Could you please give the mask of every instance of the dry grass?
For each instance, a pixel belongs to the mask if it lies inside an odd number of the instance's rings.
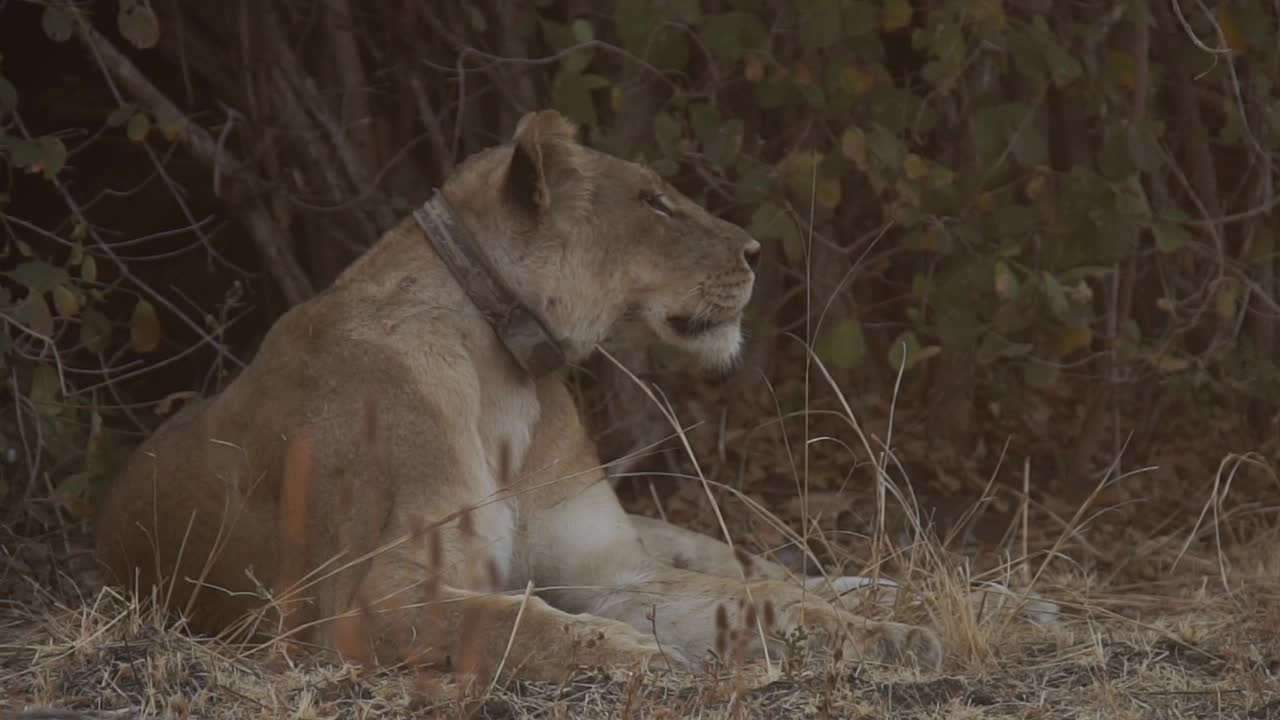
[[[634,676],[627,681],[584,670],[565,684],[499,683],[477,697],[461,700],[453,678],[392,669],[368,671],[312,656],[293,661],[269,649],[245,657],[238,647],[210,639],[197,639],[107,589],[81,602],[66,603],[44,593],[41,600],[6,608],[0,624],[0,691],[6,699],[0,715],[35,718],[34,707],[74,710],[86,717],[296,717],[300,718],[441,716],[522,718],[527,717],[1018,717],[1063,718],[1187,717],[1280,718],[1280,610],[1280,588],[1274,579],[1237,577],[1241,588],[1230,594],[1200,590],[1162,595],[1093,591],[1077,599],[1068,624],[1048,630],[1006,621],[1002,614],[939,625],[951,647],[947,671],[934,677],[861,665],[791,667],[770,683],[759,666],[724,674]],[[943,614],[961,607],[953,600],[930,609]]]
[[[5,538],[0,552],[0,649],[0,718],[171,718],[306,718],[472,717],[477,718],[766,718],[793,717],[908,718],[1280,718],[1280,540],[1274,467],[1261,455],[1229,455],[1211,472],[1172,491],[1161,475],[1112,462],[1083,500],[1066,509],[1032,499],[1033,473],[1028,461],[1016,469],[1012,503],[993,542],[973,541],[971,528],[1001,494],[994,478],[1009,471],[1002,451],[963,519],[944,531],[923,511],[919,491],[897,456],[915,453],[909,431],[882,440],[859,422],[837,389],[832,409],[779,417],[770,424],[780,443],[751,442],[760,425],[731,436],[685,431],[669,405],[663,406],[687,456],[721,460],[708,474],[691,460],[666,499],[641,493],[631,508],[656,512],[715,535],[737,538],[739,547],[785,559],[786,544],[812,574],[820,562],[828,574],[887,574],[903,584],[894,608],[850,599],[860,613],[934,626],[947,646],[946,669],[939,675],[798,656],[767,666],[762,662],[689,674],[619,675],[585,667],[559,685],[511,681],[462,685],[456,676],[413,669],[354,667],[320,653],[285,652],[284,642],[243,646],[220,638],[196,638],[148,604],[101,587],[80,538]],[[1030,625],[1017,612],[1031,589],[1062,606],[1058,624]],[[973,604],[969,589],[981,581],[999,581],[1015,590],[1003,603]],[[834,463],[868,473],[867,482],[822,482],[823,468]],[[778,476],[795,480],[789,499],[777,502]],[[728,477],[735,458],[725,448],[739,448],[738,477]]]
[[[1071,532],[1016,541],[1053,550],[1045,557],[1062,557],[1036,581],[1038,590],[1064,606],[1061,624],[1041,628],[1013,618],[1010,608],[976,608],[966,601],[968,578],[936,541],[911,553],[895,574],[914,591],[894,612],[899,618],[925,620],[938,629],[948,646],[947,670],[932,676],[848,662],[835,666],[815,660],[785,663],[771,681],[762,664],[690,675],[611,676],[586,668],[561,685],[504,681],[466,693],[452,676],[400,669],[363,670],[319,655],[284,654],[277,645],[251,650],[214,638],[193,638],[178,624],[107,588],[99,589],[74,538],[55,551],[49,543],[9,538],[0,562],[0,586],[11,599],[0,610],[0,717],[232,717],[236,718],[441,717],[639,717],[775,718],[788,717],[1280,718],[1280,534],[1273,530],[1254,532],[1249,540],[1230,545],[1186,541],[1188,535],[1167,530],[1131,549],[1143,556],[1142,571],[1101,573],[1067,560],[1081,545],[1069,539],[1083,532],[1076,521]],[[1188,513],[1182,532],[1196,528],[1197,513]],[[1161,576],[1140,579],[1152,567],[1168,568]],[[1222,535],[1199,528],[1197,538]]]

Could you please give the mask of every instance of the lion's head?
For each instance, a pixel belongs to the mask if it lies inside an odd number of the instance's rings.
[[[708,366],[726,366],[736,357],[741,343],[741,319],[752,290],[760,245],[738,226],[714,217],[647,168],[589,148],[578,143],[574,126],[553,110],[527,114],[519,123],[511,143],[477,154],[458,167],[443,190],[516,295],[540,316],[573,360],[583,358],[625,321],[638,319],[660,340],[683,349]]]

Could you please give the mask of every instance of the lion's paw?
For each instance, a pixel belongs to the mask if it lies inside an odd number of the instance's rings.
[[[638,631],[626,624],[609,620],[594,619],[570,630],[573,637],[570,644],[570,665],[603,668],[611,672],[641,671],[652,672],[687,669],[690,665],[687,659],[677,649],[659,645],[653,637]]]
[[[788,620],[814,634],[829,648],[838,650],[838,654],[845,659],[857,660],[918,668],[927,671],[941,670],[943,655],[943,645],[936,633],[927,628],[896,623],[871,621],[820,603],[802,603],[788,609]]]
[[[849,642],[859,649],[862,657],[867,660],[902,666],[914,666],[926,671],[937,671],[941,669],[943,660],[943,645],[936,633],[928,628],[897,623],[868,621],[860,618],[852,621],[849,631]]]

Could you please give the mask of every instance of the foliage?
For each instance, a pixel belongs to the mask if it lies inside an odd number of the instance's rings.
[[[4,375],[11,410],[0,415],[0,500],[18,498],[27,502],[3,505],[11,511],[0,514],[0,523],[10,523],[24,516],[46,529],[89,514],[91,486],[109,478],[133,443],[114,432],[126,411],[113,379],[155,359],[163,331],[155,305],[143,289],[130,282],[130,275],[69,195],[57,227],[47,230],[24,218],[23,194],[67,193],[69,149],[58,133],[34,135],[23,121],[23,97],[0,65],[0,171],[9,179],[7,192],[0,193],[0,224],[6,230],[0,252],[7,269],[0,271],[0,374]],[[149,5],[127,0],[120,3],[118,30],[138,47],[154,46],[159,25]],[[137,144],[146,140],[151,124],[147,112],[125,102],[100,120],[103,135],[118,134]],[[42,41],[65,44],[74,36],[76,17],[71,7],[53,3],[42,8],[39,26]]]
[[[585,140],[610,152],[643,160],[709,207],[746,225],[767,246],[774,283],[763,283],[757,311],[765,351],[786,354],[788,331],[803,335],[841,379],[865,395],[887,396],[901,368],[909,385],[948,388],[947,397],[967,398],[956,412],[930,419],[942,437],[966,428],[980,406],[1025,406],[1029,397],[1070,403],[1100,389],[1110,404],[1164,393],[1211,393],[1270,418],[1277,398],[1276,183],[1280,122],[1278,19],[1271,4],[1257,0],[1218,4],[1122,2],[1099,8],[1045,2],[869,0],[618,0],[603,4],[550,0],[513,7],[497,2],[423,3],[407,8],[269,3],[224,12],[206,4],[129,1],[89,19],[71,4],[49,2],[25,24],[25,54],[71,52],[82,84],[117,78],[90,134],[49,125],[40,108],[73,101],[29,72],[24,86],[0,65],[0,166],[30,196],[54,197],[59,210],[26,212],[17,188],[0,197],[11,268],[0,296],[0,356],[26,428],[3,420],[0,442],[11,448],[41,436],[46,451],[28,485],[72,486],[97,472],[97,434],[122,418],[100,408],[104,392],[119,406],[191,387],[187,380],[151,390],[131,380],[129,362],[178,355],[207,364],[226,360],[220,337],[239,292],[192,308],[177,291],[143,284],[85,212],[90,186],[67,191],[77,152],[93,144],[129,142],[137,167],[159,168],[158,154],[187,153],[207,165],[164,199],[191,219],[189,204],[236,219],[257,248],[256,304],[295,301],[291,272],[318,286],[425,194],[457,158],[507,135],[520,112],[550,102],[582,125]],[[125,42],[157,88],[140,94],[78,30],[87,22]],[[97,365],[101,378],[67,371]],[[252,278],[226,271],[226,286]]]

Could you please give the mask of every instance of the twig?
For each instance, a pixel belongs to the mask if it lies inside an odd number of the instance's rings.
[[[311,118],[321,127],[336,151],[337,157],[354,187],[368,189],[374,186],[374,174],[363,159],[370,156],[357,152],[348,141],[341,125],[326,112],[320,98],[301,63],[291,48],[288,39],[276,13],[268,9],[266,27],[276,49],[277,65],[275,74],[283,90],[293,89],[295,113],[305,116],[301,111],[307,109]],[[366,232],[371,234],[370,241],[378,235],[376,227],[389,228],[396,220],[390,209],[385,203],[376,203],[371,207],[372,219]],[[314,152],[307,155],[313,160],[320,160]],[[300,118],[296,118],[295,124],[301,125]],[[329,172],[336,176],[336,171],[330,168]],[[334,192],[339,192],[336,186]]]
[[[1189,39],[1200,49],[1212,55],[1228,54],[1232,51],[1229,46],[1217,48],[1211,48],[1198,38],[1189,22],[1184,15],[1180,7],[1179,0],[1170,0],[1170,4],[1177,19],[1180,23]]]
[[[1205,6],[1203,0],[1196,0],[1198,4],[1211,25],[1214,29],[1219,42],[1224,49],[1216,52],[1225,55],[1230,85],[1239,115],[1239,121],[1244,134],[1249,140],[1255,151],[1262,157],[1268,154],[1253,132],[1244,103],[1240,80],[1234,63],[1231,58],[1232,50],[1228,42],[1224,31],[1211,10]],[[1184,20],[1183,24],[1194,42],[1203,47],[1190,31],[1189,25]],[[1181,19],[1181,12],[1177,5],[1177,0],[1173,0],[1175,8]]]
[[[66,185],[55,175],[50,181],[61,197],[66,207],[83,226],[95,243],[116,266],[122,278],[143,291],[157,303],[171,312],[182,322],[197,333],[203,342],[209,344],[221,355],[227,358],[238,367],[244,367],[244,363],[234,356],[199,324],[177,308],[175,304],[138,277],[114,251],[84,214],[84,210],[75,200]],[[14,115],[18,129],[28,141],[30,136],[19,115]]]
[[[246,227],[269,271],[279,286],[286,300],[291,304],[301,303],[315,293],[310,281],[283,246],[284,237],[260,203],[247,197],[243,192],[232,193],[228,199],[242,214]],[[78,38],[95,56],[108,72],[119,80],[131,95],[161,112],[174,117],[185,117],[184,113],[143,75],[133,63],[77,13],[75,31]],[[183,126],[179,138],[192,154],[211,167],[220,166],[233,175],[244,171],[244,165],[200,127],[188,121]]]
[[[352,136],[352,143],[358,152],[359,157],[371,158],[377,156],[375,137],[372,131],[372,117],[367,96],[367,77],[354,29],[355,18],[348,0],[326,0],[324,7],[326,18],[326,26],[333,43],[335,64],[343,86],[340,111],[342,126],[348,129]]]
[[[439,119],[419,75],[415,73],[408,78],[409,86],[417,104],[419,117],[427,132],[436,161],[438,177],[441,182],[452,171],[454,158]]]
[[[64,397],[68,394],[68,390],[65,379],[64,368],[55,339],[25,325],[6,313],[0,311],[0,318],[11,324],[21,331],[43,342],[52,352],[54,358],[59,380],[60,390]]]

